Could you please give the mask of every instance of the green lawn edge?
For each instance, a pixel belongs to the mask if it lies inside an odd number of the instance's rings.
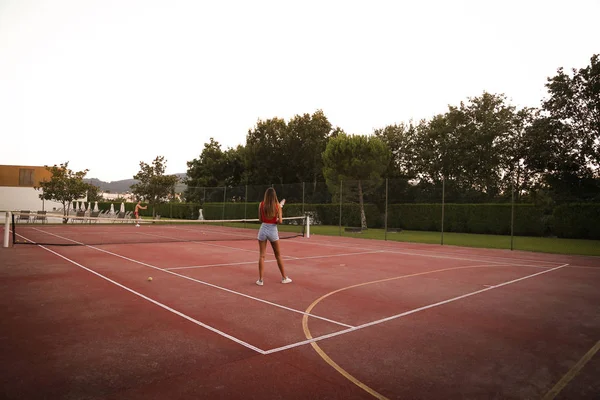
[[[570,239],[561,238],[543,237],[513,236],[513,250],[558,254],[596,256],[600,256],[600,240]],[[444,232],[443,237],[443,245],[481,248],[502,249],[510,249],[511,237],[504,235],[492,235]],[[399,232],[387,232],[387,240],[391,241],[434,244],[441,244],[441,232],[421,231],[410,231],[404,230]],[[370,229],[357,233],[346,232],[342,226],[341,236],[380,240],[385,240],[384,229]],[[310,234],[333,236],[340,236],[340,228],[336,226],[310,225]]]

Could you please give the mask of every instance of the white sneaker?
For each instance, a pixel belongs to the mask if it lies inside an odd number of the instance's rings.
[[[282,279],[281,283],[285,284],[290,283],[293,281],[288,277],[284,277],[286,278]]]
[[[261,280],[257,280],[256,283],[257,285],[262,286],[263,286],[263,281]]]
[[[136,227],[140,227],[140,225],[138,224],[136,224]]]

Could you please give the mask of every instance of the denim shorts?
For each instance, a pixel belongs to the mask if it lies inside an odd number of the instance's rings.
[[[258,233],[258,240],[260,241],[264,241],[268,240],[272,242],[279,240],[277,225],[278,224],[274,224],[262,223]]]

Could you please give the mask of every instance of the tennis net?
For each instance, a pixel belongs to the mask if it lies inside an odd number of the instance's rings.
[[[115,244],[220,241],[247,240],[257,240],[257,234],[261,222],[257,219],[219,220],[185,220],[163,219],[141,219],[137,224],[135,219],[117,218],[105,218],[78,216],[47,215],[43,221],[36,221],[16,211],[12,216],[12,240],[14,245],[25,244],[64,246]],[[282,224],[277,225],[280,239],[284,239],[304,236],[307,231],[308,217],[286,217]]]

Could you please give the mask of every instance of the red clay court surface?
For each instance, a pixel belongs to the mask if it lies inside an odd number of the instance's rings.
[[[320,236],[280,241],[286,269],[294,283],[282,285],[270,248],[265,267],[265,286],[256,286],[258,247],[255,241],[167,243],[61,247],[24,245],[0,249],[1,398],[6,399],[498,399],[600,399],[600,258],[593,258],[415,244]]]

